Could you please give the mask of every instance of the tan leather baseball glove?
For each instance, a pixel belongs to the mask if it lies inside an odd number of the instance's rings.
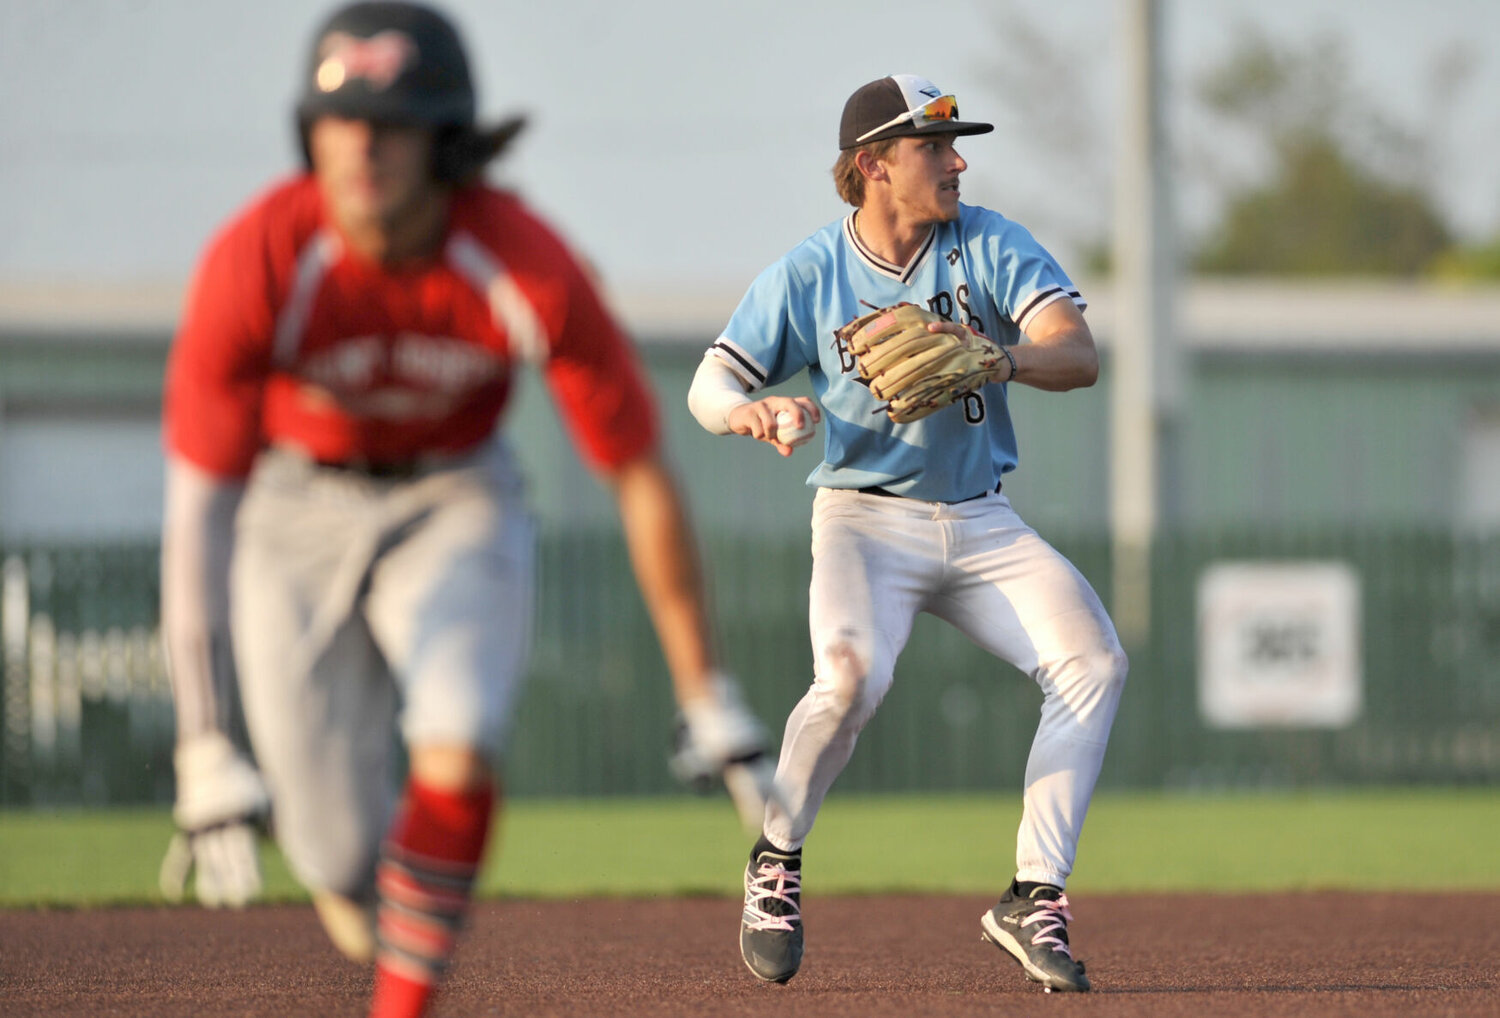
[[[955,402],[989,382],[1009,381],[1014,362],[995,342],[966,328],[962,335],[928,331],[927,324],[944,320],[916,304],[903,303],[874,310],[847,323],[836,334],[857,361],[858,369],[876,397],[887,402],[883,408],[893,422],[904,423],[921,419]]]

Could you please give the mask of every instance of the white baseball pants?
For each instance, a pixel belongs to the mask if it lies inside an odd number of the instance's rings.
[[[1094,590],[1073,565],[1026,525],[1001,493],[953,504],[820,488],[813,505],[810,625],[815,674],[813,684],[787,720],[777,774],[787,807],[768,807],[764,834],[785,850],[802,846],[826,794],[850,758],[859,734],[892,684],[896,659],[909,637],[916,614],[925,611],[951,623],[982,648],[1031,676],[1045,695],[1028,762],[1016,856],[1017,879],[1065,886],[1126,676],[1127,662],[1112,624]]]

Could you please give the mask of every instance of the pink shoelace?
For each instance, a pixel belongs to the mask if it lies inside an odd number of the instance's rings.
[[[1049,943],[1053,951],[1062,953],[1072,958],[1070,947],[1066,941],[1050,934],[1060,930],[1066,930],[1066,924],[1073,919],[1068,908],[1068,901],[1065,894],[1055,900],[1043,899],[1036,899],[1037,908],[1020,922],[1023,929],[1034,924],[1042,924],[1033,934],[1031,944],[1038,946]]]
[[[800,895],[800,871],[790,870],[781,864],[764,862],[758,866],[757,875],[747,883],[744,921],[748,928],[758,931],[771,930],[789,931],[793,929],[793,921],[800,921],[800,907],[796,895]],[[763,902],[780,902],[782,909],[780,913],[769,911],[763,906]]]

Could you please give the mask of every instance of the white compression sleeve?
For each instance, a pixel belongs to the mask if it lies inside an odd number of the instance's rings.
[[[227,720],[226,693],[234,680],[229,631],[228,573],[233,542],[233,521],[244,487],[242,483],[220,480],[174,455],[167,463],[161,574],[162,630],[175,707],[179,742],[211,731],[223,731]]]
[[[709,352],[700,363],[689,390],[688,406],[694,416],[705,429],[714,434],[726,435],[731,433],[727,420],[728,414],[737,407],[753,402],[739,378],[726,363]]]

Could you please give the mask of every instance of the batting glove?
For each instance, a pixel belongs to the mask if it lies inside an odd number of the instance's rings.
[[[774,779],[775,761],[768,753],[765,728],[744,704],[737,682],[727,676],[717,674],[711,682],[711,695],[681,705],[676,733],[676,749],[669,763],[675,776],[702,794],[711,790],[717,778],[722,780],[746,829],[760,832],[767,803],[782,801]]]
[[[203,906],[241,908],[260,893],[263,885],[258,848],[258,834],[269,811],[269,798],[261,777],[252,764],[221,734],[216,732],[197,737],[178,746],[173,755],[178,789],[173,815],[180,831],[170,841],[159,875],[160,888],[168,901],[183,901],[189,881],[194,878],[194,893]]]

